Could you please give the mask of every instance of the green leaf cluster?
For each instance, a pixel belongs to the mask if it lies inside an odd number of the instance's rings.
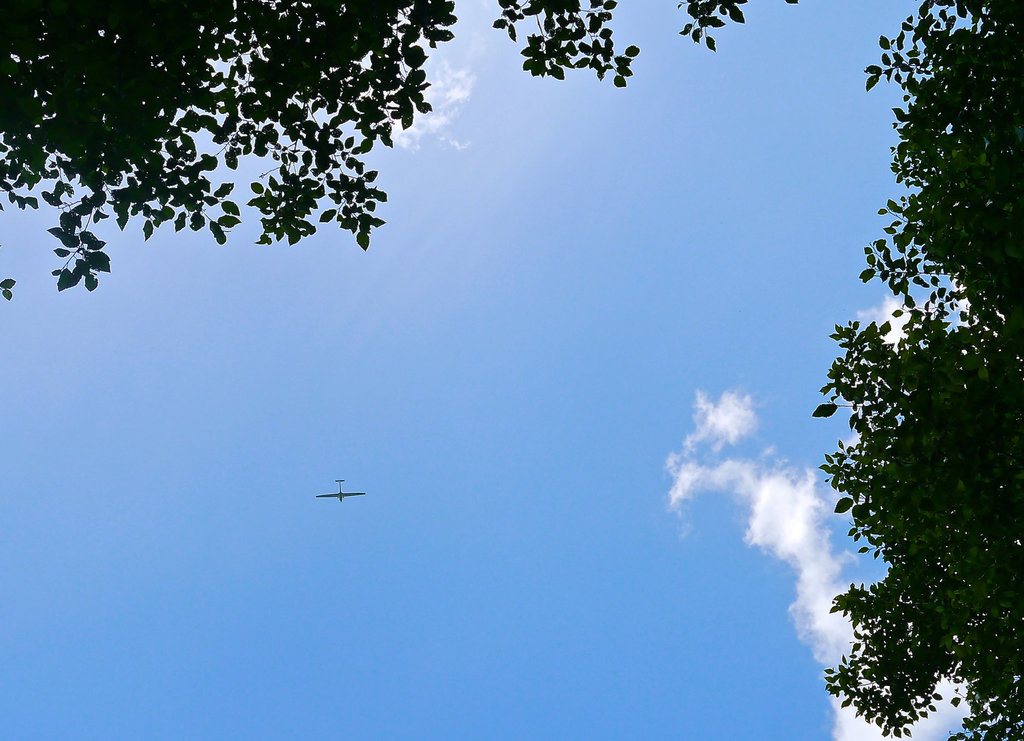
[[[563,80],[567,69],[592,69],[600,80],[608,73],[613,74],[613,85],[624,88],[628,77],[632,76],[631,61],[641,52],[637,46],[629,46],[621,56],[615,53],[612,30],[609,24],[613,10],[618,4],[616,0],[589,0],[589,7],[584,8],[581,0],[498,0],[502,13],[493,26],[505,30],[514,42],[518,39],[517,24],[531,18],[537,30],[528,34],[522,53],[524,57],[523,69],[535,76],[548,76]]]
[[[111,263],[94,228],[111,215],[120,230],[137,221],[147,241],[161,225],[208,231],[220,245],[244,217],[241,204],[259,213],[259,243],[296,242],[332,222],[353,233],[360,248],[368,249],[372,230],[385,222],[375,212],[388,197],[375,183],[378,173],[366,168],[365,157],[377,143],[392,147],[395,127],[409,128],[417,115],[428,112],[427,50],[453,38],[454,0],[108,0],[19,0],[4,8],[4,33],[0,37],[0,196],[18,208],[39,208],[39,198],[58,211],[60,224],[49,231],[61,244],[53,250],[65,263],[54,272],[61,290],[83,283],[91,291]],[[610,24],[617,0],[497,0],[501,16],[493,23],[515,42],[521,22],[531,24],[522,49],[525,71],[562,80],[569,69],[590,69],[601,79],[611,75],[614,86],[625,87],[640,49],[632,45],[617,53]],[[707,30],[722,26],[724,17],[742,23],[741,0],[704,0],[684,3],[692,21],[683,32],[715,49]],[[236,182],[217,178],[249,158],[270,166],[250,185],[246,201],[227,200]]]
[[[688,36],[696,43],[703,42],[712,51],[717,51],[717,44],[711,33],[712,29],[720,28],[726,25],[727,19],[737,23],[745,23],[745,18],[741,6],[746,4],[749,0],[685,0],[677,3],[679,8],[686,7],[686,11],[692,20],[686,24],[679,33],[684,36]],[[799,0],[785,0],[790,4],[797,4]]]
[[[852,537],[889,566],[886,578],[871,586],[855,585],[836,599],[836,609],[851,617],[856,635],[849,655],[826,675],[829,690],[892,736],[908,735],[908,726],[935,709],[937,682],[948,678],[959,684],[969,712],[962,731],[951,738],[996,741],[1024,739],[1024,539],[1024,251],[1024,70],[1019,56],[1024,40],[1024,10],[1018,4],[983,0],[925,0],[894,37],[881,39],[881,63],[867,68],[869,89],[883,77],[902,87],[904,105],[894,111],[899,141],[893,152],[893,171],[908,193],[880,211],[893,217],[883,236],[867,247],[864,280],[880,279],[901,300],[906,336],[894,346],[883,339],[889,327],[854,323],[835,329],[843,355],[832,366],[824,393],[849,405],[857,443],[839,446],[822,467],[841,496],[836,512],[850,512]]]
[[[109,271],[109,259],[92,229],[111,215],[121,229],[138,219],[147,240],[165,222],[175,229],[208,230],[219,244],[242,219],[240,203],[227,199],[235,184],[216,180],[223,167],[234,170],[245,157],[267,161],[271,167],[256,180],[244,205],[260,213],[260,243],[286,240],[292,244],[316,231],[316,224],[331,220],[351,232],[365,249],[372,229],[384,223],[374,212],[387,196],[374,184],[378,174],[365,166],[364,157],[378,141],[390,147],[395,126],[410,127],[417,112],[427,112],[426,49],[452,38],[454,2],[448,0],[181,0],[171,3],[160,0],[21,0],[4,7],[4,32],[0,38],[0,195],[19,208],[38,208],[37,190],[45,203],[59,212],[59,224],[49,231],[61,244],[53,251],[66,262],[55,272],[60,290],[82,283],[92,291],[99,273]]]

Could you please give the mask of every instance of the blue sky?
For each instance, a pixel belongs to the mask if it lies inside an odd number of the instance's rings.
[[[202,234],[159,232],[145,245],[137,228],[111,240],[112,271],[95,293],[55,292],[48,215],[5,212],[0,223],[0,273],[18,278],[15,301],[0,308],[3,538],[0,542],[0,722],[6,739],[255,738],[874,739],[873,731],[834,711],[820,678],[844,629],[818,619],[822,590],[879,574],[876,565],[854,563],[816,467],[845,431],[842,420],[811,420],[834,348],[830,328],[882,304],[881,288],[858,283],[863,246],[881,230],[877,208],[896,191],[888,165],[894,90],[864,91],[863,68],[878,58],[877,37],[896,28],[913,3],[752,3],[746,26],[722,30],[715,55],[676,35],[684,19],[673,1],[622,4],[615,37],[644,49],[625,91],[578,75],[562,83],[527,77],[512,44],[490,28],[492,2],[462,0],[457,39],[433,59],[438,112],[375,161],[390,197],[384,226],[365,255],[345,234],[328,230],[297,246],[253,247],[254,230],[241,226],[223,248]],[[313,499],[341,478],[368,496],[343,502]],[[956,722],[945,715],[914,738],[937,739]]]

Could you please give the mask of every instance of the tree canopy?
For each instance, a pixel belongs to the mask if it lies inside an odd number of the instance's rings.
[[[353,233],[358,246],[368,249],[372,230],[384,223],[375,211],[387,197],[364,158],[377,143],[392,147],[395,126],[406,128],[431,108],[426,99],[428,50],[453,38],[454,0],[131,0],[18,0],[5,9],[5,32],[0,42],[0,188],[18,208],[39,208],[39,198],[60,213],[50,233],[61,243],[54,251],[64,264],[54,271],[60,291],[83,282],[88,291],[97,288],[99,273],[110,271],[110,259],[96,230],[99,221],[113,216],[120,229],[137,220],[147,240],[160,225],[209,231],[219,244],[244,217],[240,203],[260,213],[260,245],[285,240],[293,244],[329,222]],[[624,87],[637,46],[616,54],[610,22],[617,0],[497,0],[495,26],[521,45],[525,71],[562,80],[569,69],[587,69]],[[742,22],[744,0],[701,0],[680,4],[691,17],[682,32],[715,48],[709,32],[729,19]],[[267,170],[236,195],[236,180],[224,174],[249,158]],[[1,294],[9,300],[14,280],[0,281]]]
[[[895,110],[899,142],[893,151],[893,171],[909,192],[881,211],[893,217],[884,237],[867,247],[864,280],[881,279],[903,304],[894,320],[907,321],[899,343],[885,342],[891,326],[848,324],[834,334],[845,354],[834,363],[824,390],[834,401],[819,407],[818,415],[832,414],[838,402],[850,405],[857,441],[829,456],[823,468],[842,497],[836,511],[852,513],[851,535],[890,566],[886,577],[871,586],[852,586],[835,603],[855,624],[855,643],[842,664],[827,675],[830,690],[895,737],[935,708],[937,682],[948,677],[961,687],[953,703],[967,702],[969,712],[959,739],[1011,740],[1024,735],[1024,696],[1019,682],[1024,671],[1024,556],[1020,523],[1024,517],[1024,223],[1024,71],[1018,57],[1024,41],[1024,13],[1017,4],[974,0],[926,0],[893,38],[882,38],[882,65],[868,67],[868,88],[884,76],[904,89],[904,107]]]
[[[60,213],[50,233],[61,243],[54,251],[65,263],[54,272],[60,290],[82,283],[91,291],[111,263],[95,227],[111,215],[122,230],[132,220],[140,221],[146,239],[165,222],[177,229],[208,230],[220,244],[243,217],[239,203],[258,210],[262,227],[258,243],[296,242],[330,221],[353,233],[359,246],[367,249],[372,229],[384,223],[374,212],[387,195],[375,185],[378,173],[366,167],[364,156],[378,143],[391,146],[395,126],[410,127],[416,115],[431,110],[423,94],[429,85],[424,67],[429,49],[452,38],[455,4],[450,0],[175,0],[81,0],[20,0],[5,8],[0,56],[0,188],[18,208],[39,207],[39,198]],[[537,75],[563,76],[566,68],[586,67],[623,85],[636,47],[616,56],[608,24],[614,0],[591,0],[587,9],[567,0],[501,0],[499,25],[515,40],[517,22],[536,15],[539,28],[525,36],[525,68]],[[224,169],[235,170],[245,158],[268,161],[270,167],[239,194]],[[14,281],[1,285],[7,299]]]

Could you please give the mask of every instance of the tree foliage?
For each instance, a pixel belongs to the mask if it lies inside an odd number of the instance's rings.
[[[240,220],[239,200],[232,200],[234,181],[215,182],[222,164],[233,171],[246,156],[272,160],[268,178],[254,180],[244,202],[261,213],[261,243],[285,239],[292,243],[316,231],[315,221],[339,223],[365,248],[372,228],[382,223],[373,212],[386,195],[373,184],[378,173],[367,169],[361,157],[378,141],[390,144],[394,121],[409,126],[416,112],[426,111],[425,48],[451,38],[454,3],[444,0],[367,0],[286,2],[275,0],[78,0],[18,0],[5,6],[0,65],[0,186],[10,202],[22,208],[39,206],[34,191],[61,214],[51,232],[62,244],[55,251],[66,263],[55,272],[60,290],[83,281],[91,291],[111,263],[94,231],[98,221],[113,215],[122,230],[132,218],[140,219],[146,239],[164,222],[177,229],[208,229],[219,243]]]
[[[448,0],[126,0],[16,0],[4,7],[4,32],[0,40],[0,186],[12,205],[37,208],[41,199],[60,213],[51,233],[61,244],[54,251],[65,263],[54,272],[60,290],[82,282],[91,291],[111,263],[95,227],[111,215],[121,229],[136,219],[147,240],[160,225],[209,231],[219,244],[242,218],[241,204],[260,212],[261,245],[284,239],[293,244],[329,221],[353,233],[360,247],[368,248],[371,230],[384,222],[374,212],[387,195],[375,185],[378,172],[366,168],[365,155],[378,143],[391,147],[395,126],[407,127],[431,106],[425,101],[427,50],[452,38],[455,4]],[[562,78],[567,67],[590,67],[600,76],[614,70],[616,83],[624,82],[635,47],[615,56],[608,26],[613,0],[593,0],[585,11],[577,0],[502,1],[500,25],[515,39],[515,23],[536,15],[540,31],[526,36],[526,70]],[[269,168],[239,195],[229,173],[247,158],[269,162]],[[12,281],[1,288],[9,298]]]
[[[834,363],[823,391],[835,402],[850,404],[857,442],[829,455],[823,468],[842,496],[836,510],[852,514],[851,535],[890,566],[884,579],[870,586],[852,586],[835,604],[855,625],[855,642],[849,655],[826,676],[830,690],[893,736],[903,736],[908,726],[935,709],[937,682],[946,677],[961,686],[954,703],[966,700],[969,713],[959,738],[1007,741],[1024,737],[1024,696],[1020,682],[1024,667],[1024,554],[1020,524],[1024,519],[1024,221],[1024,70],[1018,57],[1024,45],[1024,7],[990,0],[925,0],[894,37],[881,39],[882,64],[868,68],[868,88],[884,77],[904,89],[904,105],[895,111],[899,142],[893,151],[893,171],[909,192],[880,212],[893,216],[885,236],[867,247],[864,280],[881,279],[902,302],[899,319],[907,321],[904,337],[894,346],[883,338],[892,327],[851,323],[834,334],[845,354]]]
[[[377,143],[392,147],[395,126],[409,127],[417,114],[427,113],[427,51],[452,38],[455,0],[79,0],[15,0],[4,8],[5,33],[0,38],[0,185],[10,205],[38,209],[40,199],[60,213],[51,233],[61,244],[54,250],[64,264],[54,272],[60,290],[82,283],[91,291],[111,265],[97,223],[113,215],[120,229],[138,221],[147,240],[160,225],[209,231],[219,244],[244,217],[240,204],[260,212],[260,245],[283,240],[293,244],[330,221],[353,233],[358,245],[367,250],[372,230],[384,223],[375,212],[387,196],[375,183],[378,173],[366,167],[365,156]],[[497,0],[497,27],[522,44],[523,68],[532,74],[563,79],[568,69],[590,69],[602,80],[610,72],[615,86],[625,86],[637,46],[616,54],[610,23],[617,0]],[[742,22],[744,0],[700,0],[682,3],[691,19],[682,32],[715,48],[709,32],[729,19]],[[224,174],[249,159],[270,167],[236,195],[236,178]],[[0,287],[7,299],[15,282],[7,278]]]

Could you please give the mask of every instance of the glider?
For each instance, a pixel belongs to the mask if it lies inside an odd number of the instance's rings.
[[[347,497],[365,495],[365,492],[354,492],[344,493],[342,484],[344,480],[335,480],[339,485],[339,492],[320,495],[317,495],[316,498],[337,498],[341,502]]]

